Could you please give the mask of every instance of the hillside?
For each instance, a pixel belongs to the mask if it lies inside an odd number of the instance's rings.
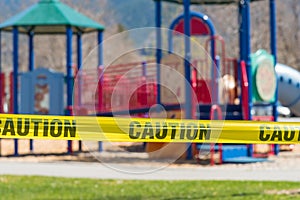
[[[107,38],[116,33],[134,28],[154,26],[154,4],[152,0],[78,0],[60,0],[106,26],[105,38]],[[278,50],[278,61],[296,68],[300,69],[300,59],[299,55],[300,49],[300,0],[277,0]],[[212,20],[215,24],[218,34],[223,36],[227,44],[227,54],[232,57],[237,57],[238,53],[238,39],[237,6],[231,5],[229,6],[193,6],[192,9],[206,13]],[[269,50],[269,38],[268,1],[253,3],[251,7],[252,19],[252,53],[261,48]],[[44,45],[53,43],[57,40],[61,40],[61,44],[59,48],[63,46],[64,39],[56,37],[53,39],[42,39],[38,38],[37,41],[43,40],[43,45],[36,45],[36,49],[41,48],[41,51],[37,50],[39,57],[37,63],[48,63],[47,65],[57,68],[62,68],[58,66],[64,66],[64,54],[49,56],[55,53],[55,47],[49,52],[44,51]],[[2,10],[0,17],[1,22],[33,4],[39,0],[1,0],[0,3]],[[164,27],[168,27],[171,21],[182,11],[181,7],[175,4],[171,4],[163,3],[163,21]],[[3,33],[5,39],[2,42],[2,46],[3,54],[9,55],[11,51],[11,47],[10,42],[11,36]],[[151,33],[147,34],[142,37],[129,37],[124,42],[124,46],[133,44],[135,42],[142,42],[147,40]],[[86,54],[94,47],[95,39],[89,36],[86,40],[85,48]],[[11,66],[11,58],[3,56],[3,66]],[[26,59],[26,52],[19,59]],[[21,42],[26,43],[26,39],[21,37]],[[27,65],[21,60],[21,65],[24,64],[23,69]]]

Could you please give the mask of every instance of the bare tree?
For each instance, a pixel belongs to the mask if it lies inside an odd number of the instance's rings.
[[[300,70],[300,59],[299,55],[300,49],[300,2],[297,0],[284,0],[286,1],[281,0],[278,4],[278,14],[277,18],[278,26],[278,61],[291,66]]]

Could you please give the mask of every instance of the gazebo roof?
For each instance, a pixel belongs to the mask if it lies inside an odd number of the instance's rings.
[[[237,3],[241,0],[190,0],[190,3],[193,4],[224,4]],[[170,2],[174,3],[183,4],[184,0],[153,0],[156,1],[163,1]],[[254,1],[262,1],[260,0],[250,0],[251,2]]]
[[[64,34],[66,31],[66,26],[71,26],[74,32],[75,33],[79,32],[86,33],[96,31],[100,31],[104,30],[104,26],[98,23],[84,15],[80,13],[63,3],[58,0],[40,0],[40,1],[27,9],[9,19],[1,24],[0,25],[0,30],[7,31],[12,31],[13,27],[17,27],[20,33],[27,33],[32,31],[36,34]]]

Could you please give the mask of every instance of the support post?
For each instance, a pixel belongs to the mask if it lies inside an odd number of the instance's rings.
[[[191,86],[190,81],[191,83],[190,72],[191,71],[190,68],[191,50],[190,34],[191,30],[190,29],[190,18],[191,20],[190,13],[190,0],[185,0],[184,3],[184,32],[185,36],[184,40],[185,46],[185,59],[184,64],[185,70],[185,77],[186,81],[185,86],[185,115],[186,119],[191,119],[192,115],[191,110],[191,101],[190,103],[191,95]]]
[[[79,32],[77,34],[77,67],[78,71],[81,69],[82,65],[82,34],[83,33]]]
[[[251,111],[253,106],[252,99],[252,77],[251,60],[250,56],[251,52],[251,25],[250,6],[250,0],[244,0],[245,4],[245,30],[246,48],[246,64],[247,68],[248,84],[248,92],[249,96],[248,101],[249,99],[249,120],[252,120],[252,116]],[[252,157],[253,155],[253,144],[250,144],[248,150],[248,156]]]
[[[246,62],[248,79],[249,89],[249,113],[249,120],[253,119],[252,118],[251,110],[253,105],[252,100],[252,79],[251,60],[250,56],[251,52],[251,27],[250,4],[250,0],[244,0],[245,4],[245,31],[246,49]]]
[[[250,58],[251,50],[251,42],[250,33],[251,35],[250,28],[250,4],[249,0],[244,0],[239,2],[239,22],[240,26],[239,31],[239,37],[240,57],[240,61],[244,60],[246,64],[248,83],[248,90],[249,98],[248,103],[249,107],[248,112],[249,120],[253,119],[252,118],[251,114],[252,104],[252,81],[251,62]]]
[[[174,50],[173,43],[173,31],[175,30],[168,28],[171,30],[168,30],[168,51],[169,55],[171,53],[173,53],[173,48]]]
[[[28,61],[29,61],[28,65],[28,69],[29,71],[33,71],[34,69],[34,32],[29,32],[28,36],[29,42],[28,40],[29,44],[28,43],[29,47],[29,54]]]
[[[5,85],[3,80],[2,80],[0,82],[0,112],[3,113],[4,111],[3,99],[4,95],[4,86],[5,88],[4,84]],[[5,79],[4,74],[2,77],[2,32],[0,29],[0,74],[2,78],[3,79]],[[1,153],[0,151],[0,155],[1,157]],[[1,138],[0,141],[1,143]]]
[[[102,66],[103,66],[103,31],[98,31],[98,64],[97,68],[98,76],[98,81],[102,81],[102,77],[101,76],[103,75],[101,70],[101,73],[98,72],[100,72],[99,67]],[[103,151],[103,145],[101,141],[99,142],[98,143],[98,151],[101,152]],[[98,93],[98,95],[102,94],[102,92],[100,93]],[[97,98],[100,99],[100,97]],[[102,101],[101,104],[102,106]],[[100,103],[99,101],[98,103]],[[102,84],[101,85],[102,87]]]
[[[252,99],[252,80],[251,61],[250,57],[251,51],[251,33],[250,12],[250,0],[244,0],[239,2],[239,20],[240,27],[239,31],[240,39],[240,61],[244,60],[246,64],[246,68],[248,81],[248,114],[249,118],[246,120],[251,120],[252,118],[251,111],[253,106]],[[251,143],[248,147],[248,156],[252,157],[253,155],[253,146]]]
[[[0,29],[0,73],[2,73],[2,32]]]
[[[73,76],[72,69],[72,38],[73,32],[71,27],[69,26],[67,26],[66,31],[66,68],[67,74],[66,78],[67,86],[67,115],[71,115],[72,113],[73,98],[72,97],[73,87],[72,74]],[[73,142],[69,140],[68,143],[68,154],[72,154],[73,152],[72,143]]]
[[[274,57],[275,61],[275,65],[277,62],[277,35],[276,18],[276,0],[270,0],[270,39],[271,53]]]
[[[215,56],[215,64],[214,68],[216,69],[215,79],[214,80],[215,84],[214,93],[214,98],[215,98],[213,102],[215,103],[213,104],[219,105],[220,100],[219,93],[219,82],[220,68],[221,70],[220,65],[220,58],[219,56]]]
[[[157,0],[156,2],[155,0],[155,14],[156,34],[156,60],[157,68],[156,66],[157,75],[156,80],[157,78],[157,97],[156,102],[157,104],[161,104],[161,88],[160,84],[161,82],[160,71],[160,67],[162,56],[162,35],[161,31],[162,17],[162,5],[161,0]]]
[[[77,97],[76,101],[78,101],[77,103],[80,107],[81,103],[81,99],[82,83],[82,74],[80,70],[81,70],[82,64],[82,34],[83,33],[79,32],[77,34],[77,69],[78,87],[76,88],[77,92]],[[82,141],[79,141],[78,144],[78,151],[81,152],[82,150]],[[76,96],[75,97],[76,99]]]
[[[17,27],[14,27],[13,30],[13,95],[14,97],[13,102],[14,114],[18,114],[18,55],[19,57],[18,50],[18,44],[19,46],[18,36],[19,32]],[[14,156],[18,156],[18,139],[14,139]]]
[[[273,55],[274,59],[274,64],[276,67],[277,61],[277,36],[276,17],[276,2],[275,0],[271,0],[269,1],[270,13],[270,42],[271,54]],[[278,84],[276,85],[275,98],[273,105],[273,110],[272,108],[273,114],[274,121],[277,121],[278,119],[278,113],[277,109],[278,103]],[[279,145],[274,145],[274,154],[277,155],[278,155],[280,149]],[[278,83],[278,81],[276,82]]]
[[[191,119],[192,117],[192,106],[191,97],[192,99],[191,92],[191,72],[190,68],[191,50],[191,44],[190,38],[191,34],[190,25],[191,18],[190,11],[190,0],[185,0],[184,3],[184,32],[185,56],[184,64],[185,80],[185,107],[184,105],[185,113],[185,118],[187,119]],[[188,145],[187,154],[187,158],[188,160],[192,159],[192,147],[190,143]]]
[[[98,66],[104,65],[103,64],[103,31],[98,31],[98,39],[97,37],[98,43]]]
[[[212,61],[211,72],[211,80],[212,102],[213,104],[217,104],[218,102],[218,86],[219,70],[219,66],[220,62],[217,60],[216,55],[216,46],[215,37],[216,39],[215,33],[215,29],[213,25],[209,19],[208,23],[211,33],[211,44],[210,42],[211,48],[211,53],[210,51]],[[220,61],[220,57],[218,57],[219,59]]]
[[[33,33],[32,31],[28,33],[28,46],[29,50],[28,65],[28,71],[33,71],[34,69],[34,31]],[[33,141],[31,138],[29,141],[29,148],[32,153],[34,149],[33,145]]]
[[[0,100],[1,112],[4,112],[3,100],[3,96],[4,92],[3,90],[4,86],[2,84],[5,82],[1,80],[0,81]],[[1,77],[5,78],[4,77],[3,75],[2,77],[2,32],[0,29],[0,73]],[[2,153],[1,150],[1,138],[0,140],[0,158]]]

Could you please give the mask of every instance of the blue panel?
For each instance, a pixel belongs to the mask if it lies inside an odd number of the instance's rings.
[[[248,150],[247,145],[223,145],[222,148],[222,152],[223,160],[225,160],[229,158],[244,157],[246,157],[248,154]]]
[[[23,74],[22,74],[20,78],[21,83],[20,94],[20,113],[25,114],[33,114],[34,112],[34,88],[35,82],[32,77],[31,72]]]
[[[35,95],[35,89],[36,85],[48,85],[49,91],[49,113],[47,114],[54,115],[64,115],[64,105],[63,101],[64,93],[63,89],[64,83],[64,75],[61,73],[56,73],[44,68],[38,68],[33,71],[25,73],[21,75],[21,86],[20,101],[21,99],[20,108],[20,113],[29,114],[34,114]]]
[[[50,90],[50,109],[49,114],[52,115],[63,115],[64,113],[64,101],[63,96],[64,98],[64,92],[63,88],[64,84],[64,75],[61,73],[51,73],[49,80]]]

